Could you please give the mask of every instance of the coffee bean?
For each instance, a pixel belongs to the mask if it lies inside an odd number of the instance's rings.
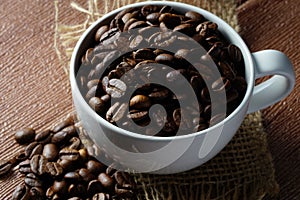
[[[7,175],[8,173],[11,169],[13,165],[12,164],[9,160],[0,160],[0,177],[4,175]]]
[[[100,39],[104,33],[108,31],[109,29],[108,25],[104,25],[100,27],[97,31],[95,35],[95,41],[98,41],[96,42],[100,41]]]
[[[163,54],[159,54],[155,59],[156,62],[169,65],[175,64],[173,63],[174,61],[174,56],[170,54],[166,53],[161,53]]]
[[[132,39],[129,45],[129,46],[131,49],[135,49],[139,47],[140,46],[142,46],[145,41],[143,36],[142,35],[138,35],[133,39]]]
[[[241,76],[237,76],[233,81],[232,85],[233,85],[236,90],[241,93],[245,92],[245,91],[247,88],[247,84],[245,78]]]
[[[53,133],[56,133],[60,131],[66,127],[71,125],[74,124],[74,120],[73,116],[69,116],[68,118],[61,122],[57,124],[53,127],[50,129]]]
[[[92,173],[94,174],[98,174],[105,171],[106,167],[105,165],[97,161],[93,160],[89,160],[86,164],[86,168]]]
[[[80,156],[78,151],[76,149],[72,149],[67,147],[65,148],[64,148],[59,151],[59,155],[60,159],[65,160],[73,161],[77,161],[78,160]]]
[[[87,191],[86,187],[82,184],[70,184],[70,186],[68,188],[68,194],[72,194],[70,195],[74,198],[73,199],[79,198],[80,199],[79,197],[83,197],[87,196]]]
[[[220,77],[220,78],[213,82],[212,85],[212,90],[216,92],[221,91],[226,91],[224,90],[228,91],[230,89],[231,85],[230,81],[224,77]]]
[[[129,27],[134,23],[138,21],[136,18],[132,18],[128,20],[124,25],[123,30],[124,32],[129,30]]]
[[[119,98],[124,95],[125,92],[127,87],[125,83],[119,79],[111,79],[110,81],[109,79],[109,84],[107,88],[106,89],[107,94],[111,95],[112,98]]]
[[[33,173],[30,173],[26,175],[24,180],[25,184],[31,187],[42,187],[43,185],[42,181]]]
[[[151,105],[150,99],[147,96],[143,95],[137,95],[133,97],[130,100],[130,106],[131,108],[140,109],[146,109],[150,107]]]
[[[68,198],[68,200],[84,200],[82,198],[78,197],[71,197],[73,198]]]
[[[124,198],[132,198],[133,196],[133,191],[129,189],[125,189],[121,187],[121,189],[118,185],[117,183],[115,186],[115,193],[119,196],[117,197]]]
[[[73,137],[69,140],[70,146],[69,144],[68,148],[73,149],[79,150],[78,149],[80,148],[81,144],[81,142],[79,138],[77,137]],[[79,152],[78,152],[79,154],[81,153]]]
[[[44,200],[45,198],[43,189],[40,187],[32,187],[31,189],[30,187],[29,194],[31,199],[40,200]]]
[[[85,168],[81,168],[78,173],[81,177],[82,180],[86,182],[89,182],[96,178],[89,170]]]
[[[26,157],[30,157],[34,148],[38,145],[40,144],[37,142],[33,142],[29,144],[28,144],[25,149],[25,155]]]
[[[138,59],[144,59],[151,60],[155,58],[155,55],[151,49],[143,48],[144,49],[140,49],[134,52],[133,54],[133,58],[137,60]]]
[[[51,139],[51,143],[56,144],[62,144],[69,140],[70,137],[67,132],[63,131],[58,131],[60,132],[55,133]]]
[[[68,185],[66,181],[64,180],[60,180],[62,181],[55,180],[53,183],[53,185],[51,189],[53,191],[49,191],[50,195],[51,193],[56,194],[66,195],[67,191],[67,185]]]
[[[167,98],[168,96],[169,98],[170,92],[167,88],[154,88],[152,92],[148,95],[152,101],[157,102],[158,102]]]
[[[156,12],[152,13],[151,13],[146,16],[146,20],[153,24],[158,24],[160,15],[160,13]]]
[[[178,26],[174,27],[173,31],[177,31],[185,34],[191,36],[194,34],[194,26],[191,24],[179,24],[181,25],[176,25]]]
[[[19,164],[19,171],[21,174],[25,174],[32,173],[32,171],[30,165],[30,160],[26,160],[20,163]]]
[[[52,133],[50,130],[46,130],[44,131],[43,131],[35,135],[35,141],[42,143],[47,143],[51,141]]]
[[[129,119],[130,118],[136,122],[142,121],[148,118],[148,111],[147,111],[131,110],[129,115]]]
[[[89,196],[93,196],[94,194],[103,192],[103,184],[101,183],[97,180],[93,180],[89,182],[87,187],[87,191],[89,195]]]
[[[76,161],[69,160],[65,159],[58,159],[57,162],[65,171],[70,171],[76,168],[77,167],[76,165]]]
[[[106,195],[103,193],[96,193],[92,198],[92,200],[107,200]]]
[[[42,153],[45,158],[49,161],[53,161],[57,159],[58,153],[58,149],[56,145],[52,143],[48,143],[50,144],[47,144],[44,146],[43,153]]]
[[[168,24],[168,28],[172,29],[179,24],[180,24],[181,20],[179,16],[179,15],[168,13],[164,13],[162,14],[161,14],[159,18],[159,22],[164,22],[167,26]]]
[[[80,160],[84,162],[86,162],[89,158],[89,154],[86,148],[83,148],[78,150],[80,156]],[[81,142],[78,138],[76,138],[80,141],[78,142]]]
[[[222,74],[230,80],[234,80],[236,76],[235,72],[233,70],[231,65],[227,62],[219,62],[219,64]]]
[[[112,190],[114,186],[114,181],[108,174],[104,173],[100,173],[98,177],[99,182],[101,183],[103,187],[109,190]]]
[[[46,165],[46,169],[47,173],[54,177],[57,177],[63,174],[64,170],[62,166],[59,163],[55,162],[47,162]]]
[[[26,185],[22,183],[23,184],[18,185],[15,189],[12,195],[12,200],[29,200],[30,198],[29,189]]]
[[[42,175],[46,173],[47,171],[46,165],[48,161],[47,160],[43,155],[35,155],[31,158],[30,162],[30,165],[32,172],[38,175]]]
[[[143,16],[146,16],[150,14],[150,13],[157,12],[159,11],[159,7],[155,5],[147,5],[145,6],[144,6],[141,8],[141,12]]]
[[[35,137],[35,130],[31,128],[25,128],[20,130],[19,130],[16,132],[14,137],[17,143],[22,144],[27,144],[31,142],[33,142],[33,141]]]
[[[64,177],[66,180],[74,182],[77,182],[81,180],[81,177],[78,172],[69,172],[65,174]]]
[[[34,155],[42,154],[43,150],[43,144],[40,143],[36,143],[38,144],[33,148],[29,157],[30,160]],[[27,149],[28,151],[29,154],[29,149]],[[25,154],[26,156],[26,152],[25,150]]]
[[[232,62],[238,63],[242,61],[242,54],[239,48],[233,44],[230,44],[228,47],[228,54]]]
[[[204,17],[200,14],[196,12],[193,11],[189,11],[185,13],[185,17],[189,18],[196,21],[200,21],[204,19]]]

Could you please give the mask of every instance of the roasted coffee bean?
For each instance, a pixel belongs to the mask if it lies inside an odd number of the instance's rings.
[[[230,44],[228,47],[228,54],[232,62],[238,63],[242,61],[242,54],[239,48],[233,44]]]
[[[168,65],[171,65],[175,63],[173,63],[174,61],[174,56],[170,54],[166,53],[162,53],[162,54],[157,55],[155,59],[156,62]]]
[[[129,27],[128,26],[128,31],[133,30],[131,29],[136,29],[144,27],[148,25],[145,21],[136,21],[132,23],[131,23]]]
[[[77,167],[76,164],[76,159],[75,161],[64,159],[58,159],[57,162],[60,166],[62,166],[65,171],[70,171],[76,168]]]
[[[187,24],[182,24],[178,25],[175,27],[174,27],[173,31],[177,31],[185,34],[191,36],[194,34],[194,26],[191,24],[189,24],[185,23]]]
[[[47,173],[47,169],[46,165],[48,161],[47,160],[43,155],[35,155],[31,158],[30,163],[30,165],[32,172],[38,175],[42,175],[46,173]]]
[[[118,196],[120,198],[132,198],[134,194],[132,190],[128,189],[124,189],[124,188],[118,186],[120,185],[116,184],[115,187],[115,192]]]
[[[151,97],[149,98],[155,102],[155,101],[159,102],[158,101],[165,99],[170,95],[170,91],[166,88],[154,88],[152,92],[147,96]]]
[[[97,180],[93,180],[89,182],[87,188],[87,194],[88,192],[89,196],[92,196],[97,193],[103,192],[103,187],[102,183],[101,183]]]
[[[27,144],[34,141],[35,135],[35,130],[31,128],[25,128],[20,130],[19,130],[16,132],[14,137],[17,143],[22,144]]]
[[[37,143],[37,144],[32,150],[29,156],[29,160],[30,159],[35,155],[42,154],[43,150],[43,144],[39,143]],[[29,149],[27,149],[28,151],[29,154]],[[25,150],[25,154],[26,156],[26,152]]]
[[[74,182],[77,182],[81,180],[81,177],[78,172],[69,172],[65,174],[64,177],[66,180]]]
[[[106,166],[102,163],[94,160],[90,160],[86,163],[86,167],[90,172],[94,174],[98,174],[102,172],[105,172]]]
[[[185,13],[185,17],[189,18],[196,21],[202,21],[204,18],[202,15],[196,12],[192,11],[189,11]]]
[[[98,177],[99,182],[101,183],[103,187],[109,190],[112,190],[114,186],[114,181],[108,174],[104,173],[100,173]]]
[[[70,184],[70,186],[68,188],[68,194],[72,194],[69,196],[72,196],[73,198],[77,197],[75,198],[83,197],[87,196],[87,191],[86,186],[85,186],[82,184]]]
[[[159,22],[160,13],[156,12],[152,13],[151,13],[146,16],[146,20],[153,24],[158,24]]]
[[[81,144],[81,142],[79,138],[77,137],[73,137],[69,140],[70,146],[69,144],[68,148],[73,149],[79,150],[78,149],[80,148]]]
[[[147,111],[131,110],[129,115],[129,119],[130,118],[136,122],[144,120],[148,118],[148,111]]]
[[[125,92],[127,87],[126,85],[122,80],[118,79],[110,79],[109,82],[108,87],[106,89],[107,94],[111,95],[112,98],[119,98],[124,95]]]
[[[81,168],[78,172],[78,173],[81,177],[82,180],[86,182],[89,182],[96,178],[89,170],[85,168]]]
[[[132,182],[131,178],[128,173],[119,171],[117,171],[114,175],[115,181],[116,179],[117,184],[123,188],[132,189],[134,188],[133,184],[133,180]]]
[[[7,175],[8,173],[11,169],[13,165],[12,164],[9,160],[0,160],[0,177],[4,175]]]
[[[70,197],[72,198],[68,198],[68,200],[84,200],[82,198],[78,197]]]
[[[105,193],[96,193],[92,198],[92,200],[107,200]]]
[[[30,174],[27,174],[24,180],[25,184],[31,187],[41,187],[43,186],[43,182],[33,173],[28,173]]]
[[[89,104],[92,108],[93,109],[98,113],[101,113],[105,111],[106,107],[105,103],[101,98],[97,97],[92,97],[91,99],[90,97]]]
[[[54,177],[57,177],[63,174],[64,170],[62,166],[59,163],[55,162],[47,162],[46,165],[46,169],[47,173]]]
[[[100,27],[97,31],[95,35],[95,41],[98,41],[96,42],[100,41],[100,39],[104,33],[108,31],[109,29],[108,25],[104,25]]]
[[[65,148],[64,148],[59,151],[59,155],[60,159],[65,160],[73,161],[77,161],[80,157],[79,153],[76,149],[72,149],[67,147]]]
[[[224,90],[228,91],[230,89],[231,85],[230,81],[224,77],[220,77],[220,78],[213,82],[212,85],[212,90],[216,92],[221,91],[226,91]]]
[[[131,108],[140,109],[146,109],[150,107],[151,106],[151,102],[149,98],[150,97],[148,97],[144,95],[137,95],[133,97],[130,100],[130,106]]]
[[[56,144],[62,144],[69,140],[70,136],[69,134],[68,136],[68,133],[64,131],[60,131],[56,133],[55,133],[51,139],[51,143]]]
[[[35,135],[35,141],[42,143],[47,143],[51,141],[52,133],[50,130],[46,130],[44,131],[43,131]]]
[[[117,122],[121,119],[122,119],[125,113],[127,108],[127,104],[126,103],[122,103],[121,106],[119,102],[117,102],[112,106],[110,107],[106,114],[106,119],[110,122],[115,123],[113,122]]]
[[[28,144],[25,149],[25,156],[29,158],[31,155],[34,148],[38,145],[40,144],[37,142],[33,142],[29,144]]]
[[[73,116],[69,116],[68,118],[61,122],[57,124],[53,127],[50,129],[53,133],[56,133],[60,131],[66,127],[71,125],[74,124],[74,120]]]
[[[133,54],[133,58],[137,60],[138,59],[144,59],[151,60],[155,58],[155,55],[151,49],[143,48],[145,49],[140,49],[134,52]]]
[[[56,145],[52,143],[48,143],[50,144],[45,144],[43,151],[43,153],[42,153],[45,158],[49,161],[53,161],[57,159],[58,153],[58,149]]]
[[[30,160],[26,160],[20,163],[19,164],[19,171],[21,174],[25,174],[32,173],[32,171],[30,165]]]
[[[235,79],[236,75],[233,69],[232,70],[232,66],[227,62],[219,62],[219,66],[221,71],[224,76],[230,80],[234,80]]]
[[[65,180],[61,180],[61,181],[56,180],[53,182],[53,186],[51,188],[52,191],[49,191],[49,193],[58,194],[66,195],[67,191],[67,185],[68,185],[66,181]]]
[[[22,150],[16,154],[12,160],[14,160],[14,162],[12,162],[13,164],[22,162],[23,161],[27,159],[28,158],[25,154],[25,151]]]
[[[155,5],[147,5],[145,6],[144,6],[141,8],[141,12],[143,16],[146,16],[150,14],[150,13],[157,12],[159,11],[159,7]]]
[[[139,47],[140,46],[142,46],[145,42],[144,37],[141,35],[137,35],[136,37],[132,39],[129,45],[129,46],[131,49],[135,49]]]
[[[45,198],[44,192],[42,188],[40,187],[32,187],[31,189],[30,187],[29,194],[31,199],[38,200],[44,200]]]
[[[77,134],[76,127],[73,125],[69,125],[71,126],[68,126],[61,130],[62,131],[66,132],[68,135],[68,136],[72,137],[77,136]]]
[[[161,14],[159,18],[159,22],[164,22],[167,26],[168,24],[168,28],[172,28],[171,29],[175,27],[176,25],[180,24],[181,20],[180,16],[175,14],[168,13],[164,13],[162,14]]]
[[[84,162],[88,160],[89,158],[89,154],[86,148],[83,148],[78,150],[80,156],[80,160]],[[78,139],[80,138],[76,138],[80,141],[78,142],[82,142]]]
[[[26,185],[22,183],[23,184],[18,185],[15,189],[12,195],[12,200],[29,200],[30,198],[29,189]]]
[[[232,83],[234,87],[238,92],[242,93],[246,91],[247,85],[245,78],[241,76],[237,76],[233,81]]]

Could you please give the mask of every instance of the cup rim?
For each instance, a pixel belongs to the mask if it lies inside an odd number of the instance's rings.
[[[138,139],[142,139],[154,141],[164,141],[179,140],[194,137],[208,133],[214,129],[218,129],[240,112],[245,105],[248,109],[248,104],[253,91],[254,81],[255,80],[254,73],[254,65],[252,57],[250,52],[247,46],[244,41],[238,33],[226,22],[222,19],[216,15],[204,9],[188,4],[179,2],[163,1],[147,1],[143,2],[139,2],[123,6],[109,12],[98,19],[89,26],[87,30],[86,29],[77,42],[75,47],[73,51],[70,63],[70,75],[69,75],[71,87],[71,91],[77,93],[79,98],[79,102],[81,103],[84,108],[84,111],[89,113],[93,117],[102,125],[110,129],[115,132],[120,134]],[[246,70],[248,74],[246,75],[247,83],[247,87],[246,92],[242,100],[238,106],[234,111],[230,113],[227,117],[220,122],[203,130],[196,132],[184,135],[178,135],[165,137],[144,135],[123,129],[112,124],[103,118],[99,115],[88,105],[80,91],[76,81],[75,71],[76,61],[78,54],[83,42],[85,41],[87,37],[97,26],[108,18],[115,15],[121,11],[128,8],[144,6],[146,5],[158,5],[162,6],[167,5],[173,7],[180,7],[184,10],[191,10],[199,13],[209,20],[214,22],[218,24],[218,27],[221,23],[225,30],[221,30],[222,34],[226,33],[231,35],[235,39],[236,43],[239,43],[239,48],[241,49],[244,60]],[[248,64],[248,68],[246,67]]]

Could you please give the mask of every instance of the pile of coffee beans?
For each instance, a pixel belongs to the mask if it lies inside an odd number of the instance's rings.
[[[24,151],[20,152],[12,159],[5,161],[0,161],[0,176],[8,175],[11,169],[17,165],[19,173],[24,174],[24,181],[17,187],[12,195],[11,199],[16,200],[26,200],[33,199],[37,200],[54,199],[58,200],[67,199],[78,200],[83,199],[98,200],[121,199],[134,199],[135,184],[132,178],[128,173],[116,170],[111,166],[107,167],[92,156],[93,153],[84,147],[79,137],[74,124],[74,115],[70,115],[63,121],[57,124],[50,129],[36,133],[35,129],[29,128],[25,128],[16,132],[15,139],[19,144],[26,145]]]
[[[201,14],[191,11],[181,13],[169,6],[146,5],[142,7],[130,8],[120,12],[106,24],[102,24],[95,34],[94,45],[87,49],[81,60],[81,65],[77,72],[78,84],[84,97],[91,107],[102,117],[113,124],[134,132],[139,131],[133,123],[145,128],[154,120],[146,131],[140,132],[141,134],[160,136],[174,136],[179,128],[186,130],[185,134],[200,131],[219,122],[231,113],[240,103],[244,96],[247,86],[244,76],[244,61],[240,49],[226,40],[220,32],[216,23],[207,20]],[[185,107],[180,107],[180,101],[189,101],[191,96],[183,90],[176,94],[167,86],[171,84],[178,88],[183,87],[184,82],[189,83],[193,88],[196,101]],[[211,93],[221,93],[225,94],[225,99],[221,99],[216,107],[226,107],[226,111],[212,114],[212,108]],[[163,106],[166,112],[159,110],[151,114],[149,110],[155,103]],[[153,125],[162,128],[157,132],[153,132]]]

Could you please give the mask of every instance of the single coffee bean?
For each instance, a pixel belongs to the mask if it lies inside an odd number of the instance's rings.
[[[133,54],[133,58],[137,60],[138,59],[146,59],[151,60],[155,58],[155,55],[152,50],[147,48],[142,48],[144,49],[140,49],[134,52]]]
[[[68,148],[73,149],[79,150],[78,149],[80,148],[81,144],[81,142],[79,138],[77,137],[73,137],[69,140],[70,146],[69,144]]]
[[[224,76],[230,80],[234,80],[236,76],[236,75],[233,69],[232,70],[232,66],[227,62],[219,62],[219,64],[221,71]]]
[[[60,131],[64,128],[70,125],[74,124],[74,119],[73,117],[75,116],[70,116],[68,117],[63,121],[57,124],[53,127],[50,129],[53,133],[56,133]]]
[[[159,7],[155,5],[147,5],[145,6],[144,6],[141,8],[141,12],[143,16],[146,16],[150,14],[150,13],[157,12],[159,11]]]
[[[8,173],[11,169],[13,165],[12,164],[9,160],[0,160],[0,177],[4,175],[7,175]]]
[[[125,83],[119,79],[111,79],[110,81],[109,79],[109,84],[107,88],[106,89],[107,94],[111,95],[112,98],[119,98],[124,95],[125,91],[126,91],[127,87]]]
[[[96,42],[100,41],[100,39],[104,33],[108,31],[109,29],[108,25],[104,25],[100,27],[97,31],[95,35],[95,41],[98,41]]]
[[[33,150],[39,143],[34,141],[34,142],[31,143],[26,146],[25,151],[25,155],[26,157],[30,157]]]
[[[96,178],[89,170],[85,168],[81,168],[78,172],[78,173],[81,177],[82,180],[86,182],[89,182]]]
[[[157,101],[157,102],[165,99],[169,97],[170,93],[170,91],[166,88],[154,88],[152,92],[147,96],[149,96],[151,100],[156,101]]]
[[[100,173],[98,177],[99,182],[101,183],[103,187],[109,190],[112,190],[114,186],[114,181],[108,174],[104,173]]]
[[[164,13],[162,14],[161,14],[159,18],[159,22],[164,22],[167,26],[168,24],[168,28],[172,29],[173,28],[179,24],[180,24],[181,20],[179,15],[168,13]]]
[[[189,18],[196,21],[202,21],[204,18],[202,15],[196,12],[192,11],[189,11],[185,13],[185,17]]]
[[[64,177],[66,180],[72,181],[75,182],[73,181],[77,182],[81,180],[81,177],[78,172],[69,172],[65,174]]]
[[[14,137],[17,143],[22,144],[27,144],[31,142],[33,142],[33,141],[35,137],[35,130],[31,128],[25,128],[20,130],[19,130],[16,132]]]
[[[243,57],[242,58],[242,54],[239,48],[233,44],[230,44],[228,47],[228,54],[232,62],[238,63],[241,62]]]
[[[147,111],[131,110],[129,116],[127,116],[136,122],[142,121],[147,119],[148,117],[148,111]]]
[[[128,189],[126,189],[118,186],[120,185],[116,184],[115,187],[115,192],[118,196],[120,198],[132,198],[134,194],[132,190]]]
[[[26,160],[20,163],[19,164],[19,171],[21,174],[25,174],[32,173],[32,171],[30,165],[30,160]]]
[[[130,31],[130,30],[144,27],[148,25],[145,21],[136,21],[132,23],[131,23],[129,27],[128,26],[128,31]]]
[[[90,97],[89,104],[92,108],[93,109],[98,113],[103,113],[105,111],[106,107],[105,103],[101,98],[97,97],[92,97],[91,99]]]
[[[151,106],[151,102],[149,98],[150,97],[148,97],[144,95],[137,95],[133,97],[130,100],[130,106],[131,108],[140,109],[146,109],[150,107]]]
[[[14,162],[12,162],[13,164],[22,162],[23,161],[27,159],[28,158],[25,154],[25,151],[22,151],[22,150],[16,154],[12,160],[14,160]]]
[[[119,102],[117,102],[112,106],[110,107],[106,114],[106,119],[110,122],[112,123],[117,122],[121,119],[122,119],[125,113],[127,108],[127,104],[126,103],[122,103],[121,106]]]
[[[53,161],[57,159],[58,153],[58,149],[56,145],[52,143],[48,143],[50,144],[47,144],[44,146],[43,153],[42,153],[45,158],[49,161]]]
[[[68,135],[68,136],[72,137],[77,136],[77,134],[76,127],[73,125],[69,125],[71,126],[68,126],[61,130],[62,131],[66,132]]]
[[[51,143],[56,144],[62,144],[69,140],[70,138],[70,137],[67,132],[63,131],[58,131],[60,132],[56,132],[51,139]]]
[[[62,175],[64,171],[63,167],[58,163],[56,162],[47,162],[46,165],[46,169],[47,173],[51,175],[53,177],[57,177]]]
[[[89,158],[89,154],[86,148],[83,148],[78,150],[80,156],[80,160],[84,162],[86,162]]]
[[[62,168],[63,166],[64,171],[70,171],[74,170],[77,166],[76,165],[76,161],[69,160],[65,159],[58,159],[57,162]]]
[[[86,167],[90,172],[94,174],[98,174],[102,172],[105,172],[106,166],[102,163],[94,160],[90,160],[86,163]]]
[[[34,155],[42,154],[43,150],[43,144],[40,143],[36,143],[38,144],[33,148],[29,157],[30,160]],[[25,154],[26,156],[26,152],[25,150]]]
[[[85,97],[87,100],[91,99],[91,98],[96,96],[96,95],[97,90],[99,87],[95,85],[96,86],[91,87],[88,91]]]
[[[173,31],[177,31],[185,34],[191,36],[195,33],[194,30],[194,26],[191,24],[179,24],[181,25],[176,25],[178,26],[174,27]]]
[[[43,182],[33,173],[30,173],[26,175],[24,180],[25,184],[31,187],[41,187],[43,186]]]
[[[80,156],[78,151],[76,149],[72,149],[67,147],[65,148],[64,148],[59,151],[59,155],[60,159],[65,160],[76,161],[78,160]]]
[[[23,184],[18,185],[15,189],[12,195],[12,200],[29,200],[30,198],[29,189],[26,185],[22,183]]]
[[[31,199],[38,200],[44,200],[45,198],[44,192],[42,188],[40,187],[32,187],[31,189],[30,187],[29,194]]]
[[[97,180],[93,180],[89,182],[87,188],[87,192],[89,196],[93,196],[94,194],[103,192],[103,187],[102,183],[101,183]]]
[[[32,172],[38,175],[42,175],[46,173],[47,171],[46,165],[47,163],[47,159],[42,155],[35,155],[31,158],[30,163],[30,165]]]
[[[53,192],[53,194],[57,194],[66,195],[67,191],[67,185],[68,185],[66,181],[64,180],[56,180],[53,182],[53,186],[51,188],[52,191],[51,191],[48,193]]]
[[[44,131],[43,131],[35,135],[35,141],[42,143],[47,143],[51,141],[52,133],[50,130],[46,130]]]
[[[105,193],[96,193],[92,198],[92,200],[107,200]]]
[[[159,22],[160,13],[156,12],[152,13],[151,13],[146,16],[146,20],[153,24],[158,24]]]

